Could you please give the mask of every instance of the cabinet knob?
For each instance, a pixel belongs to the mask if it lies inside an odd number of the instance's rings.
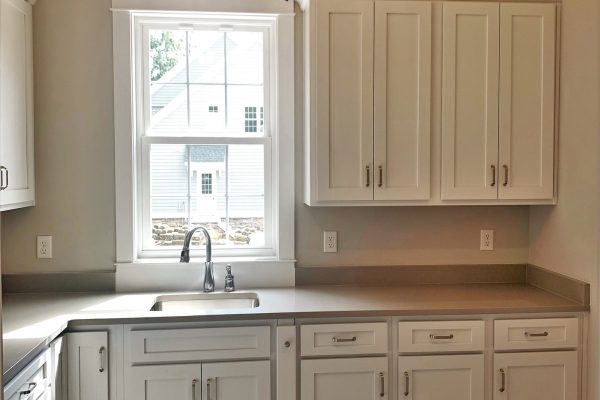
[[[291,347],[291,342],[289,341],[285,341],[284,343],[284,347],[289,348]]]

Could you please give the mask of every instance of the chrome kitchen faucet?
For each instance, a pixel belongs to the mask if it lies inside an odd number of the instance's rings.
[[[210,234],[204,227],[197,227],[190,230],[186,235],[181,253],[180,262],[183,263],[189,263],[190,259],[190,246],[192,238],[195,232],[199,230],[204,234],[206,245],[206,257],[205,264],[204,285],[203,292],[214,292],[214,278],[212,256],[212,248]]]

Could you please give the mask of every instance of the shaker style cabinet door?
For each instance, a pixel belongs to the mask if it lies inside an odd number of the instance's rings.
[[[318,201],[373,200],[373,51],[374,5],[372,1],[350,0],[324,0],[316,3],[316,30],[318,38],[316,48],[316,135],[317,191]]]
[[[514,4],[500,4],[500,47],[499,162],[500,172],[499,199],[515,200],[526,199],[552,199],[554,192],[555,82],[555,20],[556,6],[552,4]]]
[[[445,2],[443,13],[442,144],[442,175],[441,196],[442,200],[487,200],[497,199],[498,167],[498,83],[499,51],[499,3],[463,3]]]
[[[431,41],[431,3],[419,1],[376,1],[375,6],[374,103],[374,200],[428,200],[430,192],[430,129]]]
[[[398,363],[398,400],[484,400],[484,355],[442,355],[440,356],[400,356]]]
[[[271,399],[270,370],[270,361],[246,361],[244,362],[208,363],[202,365],[202,400],[266,400]]]
[[[109,363],[108,356],[108,332],[78,332],[67,334],[67,398],[70,400],[108,400],[108,367]]]
[[[33,114],[32,9],[31,5],[22,0],[0,0],[0,190],[0,211],[25,206],[33,205],[34,197],[33,150]]]
[[[179,365],[139,366],[131,368],[127,378],[125,392],[125,398],[129,400],[201,400],[201,364],[181,364]]]
[[[384,357],[377,358],[359,358],[337,359],[307,360],[301,361],[301,400],[388,400],[387,372],[388,368],[388,359]]]
[[[494,355],[494,400],[530,400],[534,399],[555,400],[572,400],[578,398],[577,383],[577,351],[560,351],[558,352],[504,353]]]

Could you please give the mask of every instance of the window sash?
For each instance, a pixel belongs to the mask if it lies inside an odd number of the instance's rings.
[[[218,19],[202,18],[193,19],[187,18],[172,18],[172,22],[165,22],[171,18],[164,17],[159,19],[139,20],[139,33],[142,39],[138,44],[137,58],[142,60],[138,69],[138,85],[141,89],[138,93],[138,98],[142,99],[141,103],[142,109],[138,123],[143,127],[142,135],[151,135],[151,120],[152,116],[150,67],[149,63],[150,57],[150,30],[214,31],[226,27],[226,31],[239,32],[263,32],[263,101],[264,115],[262,133],[257,129],[255,136],[271,136],[270,126],[271,110],[271,69],[272,21],[266,20],[262,21],[253,19],[239,21]],[[174,82],[168,84],[183,85],[190,87],[196,85],[224,85],[226,92],[228,87],[245,86],[261,86],[254,84],[238,84],[225,82],[217,84],[211,84],[192,82]],[[248,132],[241,131],[238,135],[224,135],[220,132],[202,132],[199,136],[217,136],[221,137],[247,136]],[[187,108],[188,128],[190,123],[191,107],[188,94]],[[228,105],[226,101],[224,111],[218,111],[227,113]]]
[[[264,157],[264,245],[259,247],[213,247],[214,256],[275,256],[274,227],[273,188],[272,190],[273,174],[271,138],[267,137],[230,138],[210,137],[173,137],[143,136],[141,140],[140,152],[141,158],[139,168],[141,172],[140,180],[137,185],[138,222],[137,240],[138,246],[137,258],[171,258],[179,256],[180,249],[166,249],[155,246],[152,236],[152,216],[151,191],[150,184],[151,180],[150,149],[153,144],[209,145],[232,145],[237,144],[262,145]],[[197,249],[198,255],[203,254],[203,249]]]

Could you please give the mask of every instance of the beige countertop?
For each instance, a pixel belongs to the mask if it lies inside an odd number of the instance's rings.
[[[469,285],[422,285],[391,287],[321,286],[292,288],[247,290],[259,294],[260,307],[249,309],[214,310],[190,313],[178,313],[150,310],[160,293],[75,293],[11,294],[3,296],[3,344],[4,348],[3,371],[5,383],[12,378],[46,346],[69,326],[155,322],[178,322],[320,317],[332,317],[446,315],[527,313],[588,311],[589,307],[526,284],[473,284]]]

